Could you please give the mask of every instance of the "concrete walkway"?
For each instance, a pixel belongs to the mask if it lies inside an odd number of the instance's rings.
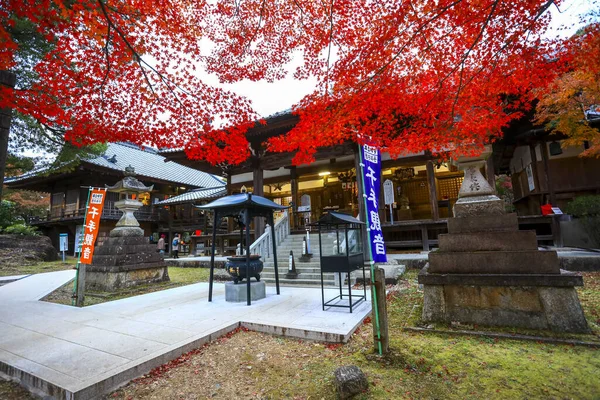
[[[224,285],[216,283],[212,304],[207,301],[208,283],[201,283],[83,308],[79,308],[38,301],[50,292],[73,279],[74,270],[34,275],[0,287],[0,372],[18,380],[31,391],[61,399],[89,399],[102,395],[157,366],[241,326],[258,331],[312,340],[336,342],[345,342],[371,311],[370,302],[364,302],[351,314],[345,309],[321,310],[321,290],[302,288],[282,288],[281,295],[277,296],[273,287],[267,287],[267,298],[255,302],[249,307],[242,303],[227,303],[224,299]],[[325,298],[335,297],[336,291],[328,291]]]

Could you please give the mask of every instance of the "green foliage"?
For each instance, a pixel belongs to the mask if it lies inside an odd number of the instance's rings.
[[[26,225],[21,223],[22,224],[17,224],[11,225],[3,229],[3,234],[10,234],[30,236],[37,236],[41,234],[36,227]]]
[[[567,205],[566,210],[567,213],[575,217],[590,217],[594,216],[596,217],[600,216],[600,195],[588,195],[582,196],[576,198]]]
[[[2,200],[0,204],[0,231],[9,226],[14,225],[19,223],[23,223],[23,219],[19,216],[18,211],[13,202]]]
[[[566,212],[579,220],[583,228],[589,236],[593,243],[600,244],[600,195],[589,195],[578,197],[569,203],[566,208]]]

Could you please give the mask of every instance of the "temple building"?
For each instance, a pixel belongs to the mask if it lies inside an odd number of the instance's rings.
[[[51,193],[47,217],[28,221],[52,239],[54,247],[58,248],[59,233],[69,233],[69,252],[73,254],[75,242],[83,225],[89,187],[103,187],[112,185],[123,178],[125,169],[129,166],[133,167],[137,178],[146,185],[155,185],[151,192],[142,193],[136,198],[144,204],[135,214],[145,235],[157,241],[160,234],[165,234],[168,244],[173,234],[191,230],[206,223],[204,214],[192,208],[190,204],[158,204],[183,194],[200,202],[224,195],[225,182],[221,178],[174,162],[170,162],[151,148],[144,148],[128,143],[110,143],[103,155],[94,158],[78,160],[65,172],[48,172],[44,170],[36,170],[20,176],[5,180],[7,187]],[[107,238],[109,233],[123,213],[113,205],[123,196],[118,193],[108,193],[103,212],[98,240],[98,246]]]
[[[246,133],[252,155],[247,161],[239,165],[226,165],[214,166],[202,161],[188,159],[183,150],[167,150],[161,153],[168,159],[195,169],[222,176],[227,180],[227,194],[249,191],[266,197],[282,205],[292,205],[287,223],[292,233],[304,232],[307,226],[318,219],[324,211],[335,210],[358,216],[363,204],[358,201],[361,188],[356,178],[358,163],[358,146],[350,142],[331,147],[318,149],[313,164],[296,166],[292,164],[293,153],[274,153],[266,151],[266,142],[269,138],[284,134],[293,128],[298,121],[298,117],[288,111],[265,118],[267,124],[257,124]],[[505,138],[493,144],[493,154],[487,161],[483,173],[494,189],[496,173],[510,175],[514,192],[514,207],[518,214],[520,229],[536,229],[539,245],[562,245],[563,241],[558,218],[542,215],[540,206],[549,202],[560,207],[577,195],[600,192],[600,176],[594,172],[600,167],[600,160],[576,157],[583,149],[561,148],[559,139],[532,125],[530,118],[526,117],[512,123],[505,131]],[[437,235],[447,232],[447,218],[452,215],[464,174],[449,163],[438,162],[436,158],[427,153],[411,154],[395,159],[383,152],[382,157],[382,182],[389,180],[393,186],[394,200],[391,208],[385,204],[383,190],[378,204],[387,250],[418,249],[427,250],[438,245]],[[223,229],[221,249],[226,253],[234,251],[237,243],[235,235]],[[534,186],[528,185],[526,173],[529,164],[532,171]],[[256,239],[264,230],[264,223],[256,221]],[[210,239],[205,234],[197,238],[207,249]],[[534,157],[532,162],[526,157]]]
[[[293,166],[292,161],[293,153],[273,153],[265,150],[266,141],[272,137],[284,134],[293,128],[299,118],[288,111],[266,118],[266,124],[258,124],[246,133],[253,154],[247,161],[239,165],[226,165],[214,166],[202,161],[188,159],[182,150],[167,150],[161,153],[168,159],[199,170],[222,176],[227,179],[227,190],[229,194],[249,191],[268,198],[281,205],[291,205],[289,220],[291,232],[303,232],[325,212],[331,210],[344,212],[357,216],[362,208],[362,202],[358,202],[360,189],[356,176],[358,161],[358,146],[350,142],[327,148],[320,148],[315,155],[315,162],[308,165]],[[382,156],[382,181],[392,181],[395,201],[391,208],[385,205],[383,194],[379,205],[380,219],[385,227],[386,242],[389,248],[417,247],[435,245],[436,234],[445,232],[445,219],[450,215],[463,179],[463,173],[449,164],[436,162],[435,158],[426,153],[412,154],[394,160],[386,152]],[[227,247],[235,250],[236,236],[232,233]],[[264,223],[256,221],[256,233],[264,233]],[[205,248],[210,238],[205,237]],[[422,244],[424,237],[427,244]]]

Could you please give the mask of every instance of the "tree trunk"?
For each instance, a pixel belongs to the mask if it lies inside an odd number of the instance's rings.
[[[7,161],[8,151],[9,134],[12,115],[12,108],[2,108],[0,111],[0,201],[2,200],[4,176]],[[16,81],[16,77],[14,73],[7,71],[0,71],[0,84],[12,88],[14,88]]]

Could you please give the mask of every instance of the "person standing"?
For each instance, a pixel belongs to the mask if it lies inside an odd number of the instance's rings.
[[[172,242],[172,247],[173,257],[174,259],[178,259],[179,258],[178,256],[180,241],[179,234],[175,234],[175,236]]]
[[[157,249],[161,255],[164,255],[165,253],[165,235],[163,234],[162,233],[157,243]]]

